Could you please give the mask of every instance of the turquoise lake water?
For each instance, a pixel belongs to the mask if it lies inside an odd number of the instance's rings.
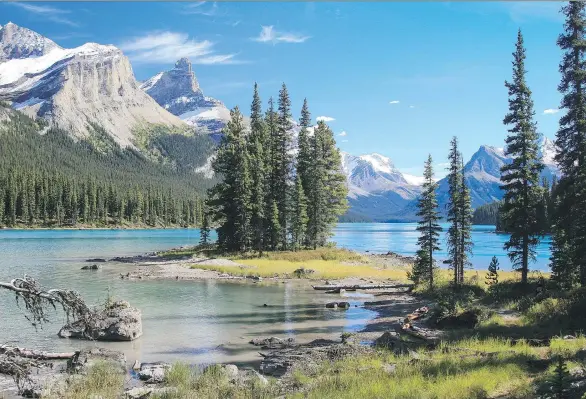
[[[65,320],[62,313],[51,314],[51,323],[36,331],[18,312],[13,295],[0,292],[0,342],[56,351],[77,349],[86,346],[104,346],[124,351],[129,360],[156,361],[184,360],[193,363],[222,362],[244,363],[259,358],[255,348],[247,344],[250,339],[260,336],[295,337],[302,342],[321,337],[337,338],[341,332],[360,330],[375,314],[358,306],[344,312],[327,310],[323,305],[330,297],[294,283],[240,284],[215,281],[135,281],[119,280],[118,275],[134,269],[132,265],[107,262],[99,272],[80,271],[86,259],[133,255],[197,243],[200,233],[194,229],[171,229],[164,230],[0,230],[0,280],[4,281],[28,273],[47,287],[56,288],[64,287],[78,290],[91,304],[103,301],[108,294],[127,300],[142,311],[144,335],[136,341],[119,343],[94,343],[57,338],[56,333]],[[417,236],[414,224],[340,224],[335,230],[333,240],[340,246],[356,250],[380,253],[390,251],[412,256],[415,251]],[[511,266],[502,248],[506,235],[494,234],[494,226],[476,226],[473,233],[474,247],[473,266],[485,270],[493,255],[497,255],[504,270]],[[549,257],[549,244],[545,240],[538,249],[538,260],[531,268],[546,271]],[[359,305],[364,298],[348,297],[350,303]],[[445,256],[445,251],[439,251],[438,257]]]

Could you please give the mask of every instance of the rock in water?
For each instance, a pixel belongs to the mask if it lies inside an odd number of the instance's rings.
[[[94,265],[87,265],[82,267],[81,270],[98,270],[101,268],[96,264],[92,264]]]
[[[58,336],[64,338],[90,339],[104,341],[130,341],[139,338],[142,334],[142,327],[141,314],[140,310],[130,306],[128,302],[124,301],[118,301],[109,305],[105,310],[98,312],[91,322],[87,322],[83,320],[77,321],[66,325],[59,331]]]

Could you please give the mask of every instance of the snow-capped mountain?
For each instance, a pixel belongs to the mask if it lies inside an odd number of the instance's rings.
[[[123,147],[132,146],[134,141],[133,131],[147,123],[175,126],[186,126],[180,119],[160,107],[154,100],[141,90],[135,78],[129,61],[117,47],[90,43],[72,49],[65,49],[34,31],[9,23],[0,28],[0,99],[11,101],[13,107],[33,116],[43,118],[78,137],[87,137],[92,123],[102,126],[111,137]]]
[[[222,129],[230,118],[230,112],[222,102],[211,97],[204,96],[192,68],[190,60],[186,58],[182,58],[176,62],[174,69],[159,73],[143,83],[140,87],[156,101],[161,106],[187,123],[209,133],[220,133]]]
[[[397,213],[415,199],[420,192],[420,187],[408,181],[402,173],[397,169],[389,158],[376,153],[357,156],[341,152],[343,170],[346,175],[349,193],[348,197],[350,206],[349,212],[352,216],[367,220],[385,221],[394,219]]]

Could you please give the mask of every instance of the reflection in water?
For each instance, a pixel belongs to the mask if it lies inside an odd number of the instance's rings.
[[[102,270],[91,272],[79,270],[87,258],[107,258],[139,254],[198,242],[199,232],[193,229],[169,230],[56,230],[22,231],[0,230],[0,281],[29,273],[48,287],[65,287],[77,290],[92,304],[104,301],[109,291],[114,297],[125,299],[143,311],[144,336],[132,342],[98,344],[125,352],[129,360],[156,361],[183,360],[194,363],[219,362],[250,362],[258,358],[255,348],[248,344],[249,339],[260,336],[296,337],[301,342],[324,336],[334,338],[344,331],[357,331],[374,313],[356,306],[366,299],[348,295],[347,299],[353,306],[347,311],[324,309],[324,303],[333,300],[330,296],[293,283],[238,284],[214,281],[189,282],[177,281],[128,281],[118,279],[119,274],[132,270],[133,265],[104,262]],[[58,338],[55,334],[66,319],[59,311],[49,313],[52,323],[37,331],[22,317],[13,317],[16,309],[13,295],[0,295],[0,341],[55,351],[76,349],[97,344]],[[417,236],[414,224],[341,224],[336,229],[334,239],[339,245],[360,251],[414,253]],[[494,234],[491,227],[475,227],[473,238],[475,243],[473,263],[475,267],[486,268],[492,256],[497,255],[504,269],[509,262],[501,247],[507,236]],[[546,269],[549,253],[546,242],[539,247],[537,268]]]

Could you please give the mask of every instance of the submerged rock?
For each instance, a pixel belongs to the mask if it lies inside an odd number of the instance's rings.
[[[256,346],[260,346],[264,349],[278,349],[296,346],[294,338],[288,338],[284,340],[276,337],[266,338],[262,339],[256,338],[248,342]]]
[[[101,267],[96,264],[92,264],[94,265],[87,265],[82,267],[81,270],[99,270],[100,268]]]
[[[142,334],[142,327],[141,314],[140,310],[130,306],[127,301],[117,301],[108,306],[105,310],[99,312],[93,317],[91,321],[80,320],[66,325],[59,331],[58,336],[62,338],[67,338],[88,339],[106,341],[130,341],[139,338]]]

